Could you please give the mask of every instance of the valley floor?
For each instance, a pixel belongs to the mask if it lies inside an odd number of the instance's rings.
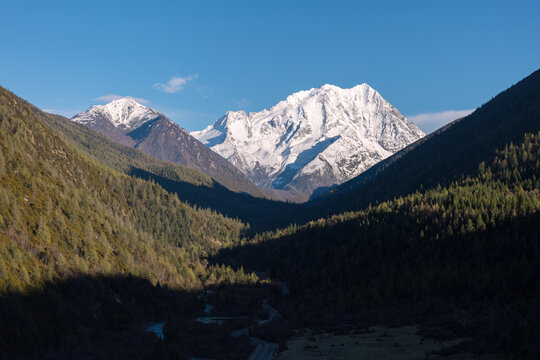
[[[417,332],[417,326],[405,326],[396,328],[373,327],[365,331],[355,331],[345,335],[338,335],[331,333],[323,333],[315,334],[310,330],[287,341],[287,349],[277,356],[275,360],[287,360],[292,359],[299,360],[322,359],[330,359],[334,360],[349,359],[408,360],[440,359],[455,360],[467,360],[471,359],[484,360],[503,359],[499,357],[463,353],[446,356],[438,355],[433,353],[447,347],[455,345],[468,339],[459,339],[448,341],[439,341],[423,338]]]

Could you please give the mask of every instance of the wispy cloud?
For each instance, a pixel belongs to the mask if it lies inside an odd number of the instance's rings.
[[[115,94],[109,94],[107,95],[102,96],[92,99],[95,101],[105,102],[107,103],[116,100],[126,97],[127,96],[123,96]],[[135,101],[140,103],[145,104],[149,103],[149,100],[143,98],[137,97],[133,97],[129,96]]]
[[[242,107],[246,107],[250,105],[251,103],[252,102],[245,98],[243,98],[237,102],[236,103],[237,106]]]
[[[171,93],[169,94],[175,93],[183,89],[186,83],[194,79],[198,78],[197,74],[193,75],[190,75],[186,77],[173,76],[166,84],[161,83],[157,83],[153,85],[154,88],[166,93]]]
[[[416,125],[426,133],[430,133],[445,125],[454,120],[468,115],[474,111],[474,109],[467,109],[465,110],[448,110],[439,112],[427,113],[422,113],[414,115],[407,116],[407,118],[414,122]]]

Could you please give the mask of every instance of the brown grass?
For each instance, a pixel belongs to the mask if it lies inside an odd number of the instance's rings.
[[[373,327],[364,333],[358,332],[345,335],[335,335],[331,333],[325,333],[316,335],[310,331],[289,340],[287,345],[288,349],[278,355],[276,360],[286,360],[291,359],[300,360],[319,359],[317,360],[330,359],[334,360],[349,359],[405,360],[444,359],[430,352],[468,340],[466,339],[459,339],[448,341],[439,341],[424,339],[418,334],[416,326],[404,326],[406,327],[393,328]],[[495,357],[487,357],[469,354],[456,354],[443,358],[450,360],[463,360],[474,359],[478,360],[499,359]]]

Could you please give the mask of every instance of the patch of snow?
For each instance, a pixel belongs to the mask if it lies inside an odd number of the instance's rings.
[[[112,101],[105,105],[99,105],[93,106],[85,112],[76,115],[70,120],[86,125],[91,125],[99,118],[104,118],[111,122],[116,127],[128,130],[135,129],[143,124],[156,118],[161,115],[160,113],[136,102],[132,97],[125,97]]]

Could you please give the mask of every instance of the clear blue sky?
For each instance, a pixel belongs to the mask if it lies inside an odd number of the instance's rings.
[[[96,100],[107,95],[126,95],[146,99],[148,106],[158,109],[189,130],[200,130],[230,109],[256,111],[272,106],[293,92],[329,83],[344,87],[366,82],[376,89],[405,115],[472,109],[540,67],[540,1],[273,1],[65,1],[21,1],[3,1],[0,10],[0,84],[40,107],[66,115],[72,115],[102,101]],[[175,76],[177,82],[168,83]]]

